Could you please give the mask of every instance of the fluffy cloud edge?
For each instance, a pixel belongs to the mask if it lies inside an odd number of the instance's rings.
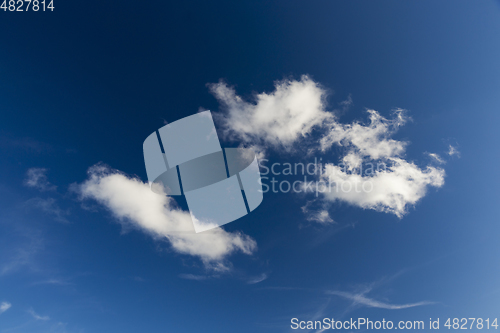
[[[257,243],[250,236],[237,232],[227,232],[221,228],[217,228],[200,233],[195,233],[190,213],[178,208],[174,199],[165,195],[156,194],[151,190],[149,185],[136,178],[102,164],[97,164],[88,169],[88,177],[82,184],[76,184],[72,187],[79,193],[82,200],[91,199],[106,207],[120,223],[141,230],[156,239],[166,239],[174,251],[181,254],[194,256],[201,259],[207,269],[219,271],[229,270],[229,265],[226,258],[237,251],[249,255],[253,254],[257,248]]]
[[[315,128],[320,127],[323,123],[332,119],[332,113],[325,111],[327,92],[307,75],[303,75],[299,80],[286,79],[274,82],[274,92],[268,93],[263,92],[254,94],[254,103],[246,101],[236,94],[234,87],[230,87],[226,82],[222,81],[208,85],[210,91],[222,105],[222,112],[215,115],[217,120],[222,124],[224,136],[239,140],[247,144],[258,146],[264,146],[268,145],[279,148],[291,149],[296,141],[309,135]]]
[[[392,136],[411,119],[405,109],[397,108],[392,111],[392,117],[386,118],[376,110],[368,109],[368,123],[354,121],[350,123],[341,123],[334,112],[326,110],[326,102],[327,90],[307,75],[303,75],[299,80],[287,79],[275,82],[273,92],[254,93],[253,101],[246,101],[236,94],[235,89],[223,81],[208,85],[211,92],[221,104],[221,112],[216,115],[227,137],[241,141],[246,145],[290,151],[300,143],[309,153],[320,152],[324,154],[330,152],[333,146],[342,147],[344,154],[338,159],[345,168],[341,168],[332,163],[325,163],[320,181],[348,183],[352,186],[359,182],[369,182],[373,187],[370,192],[357,193],[341,191],[325,193],[322,197],[326,202],[342,201],[363,208],[394,214],[400,218],[406,214],[409,207],[414,205],[425,196],[429,187],[441,187],[444,183],[445,172],[443,168],[432,166],[420,167],[404,158],[408,142],[393,139]],[[388,166],[383,170],[367,175],[357,175],[352,172],[365,163],[381,163]],[[324,223],[331,220],[325,212],[316,212],[307,219]],[[344,113],[353,103],[351,95],[349,99],[341,104]],[[314,131],[320,138],[316,141],[307,139]],[[437,154],[427,153],[436,162],[442,161]],[[456,149],[450,146],[449,156],[456,154]]]

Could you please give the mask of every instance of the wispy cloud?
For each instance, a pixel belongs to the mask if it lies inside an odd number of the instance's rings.
[[[40,191],[54,191],[57,187],[49,182],[46,174],[48,170],[44,168],[31,168],[27,170],[26,177],[24,181],[24,185],[30,187],[38,189]]]
[[[435,153],[428,153],[426,154],[430,157],[436,162],[440,164],[444,164],[446,162],[440,157],[441,156]]]
[[[340,291],[328,291],[327,294],[339,296],[347,299],[352,301],[354,305],[361,305],[369,307],[388,309],[392,309],[393,310],[398,309],[402,309],[420,306],[434,304],[433,302],[424,301],[415,303],[401,304],[393,304],[380,301],[365,296],[366,292],[362,293],[352,293]]]
[[[390,119],[385,118],[378,112],[374,110],[367,110],[369,118],[369,124],[364,124],[358,121],[352,123],[344,124],[335,120],[325,124],[327,130],[320,141],[320,147],[322,151],[326,151],[336,144],[341,146],[347,148],[347,155],[343,158],[344,162],[353,154],[360,158],[367,157],[374,159],[393,156],[400,156],[408,143],[392,139],[391,136],[402,126],[410,120],[405,109],[397,109],[393,110],[393,117]]]
[[[318,222],[322,224],[329,224],[334,222],[334,221],[330,216],[328,211],[323,209],[323,210],[318,211],[314,212],[309,216],[307,218],[308,221],[314,221]]]
[[[203,281],[209,279],[210,277],[206,275],[202,275],[188,274],[179,274],[179,277],[183,279],[198,281]]]
[[[307,221],[316,222],[320,224],[326,225],[331,224],[336,222],[331,218],[329,213],[325,204],[320,203],[320,207],[315,207],[318,206],[316,200],[308,201],[305,205],[300,208],[305,215]]]
[[[0,314],[4,313],[6,311],[12,307],[11,303],[7,302],[4,302],[0,303]]]
[[[51,319],[50,318],[49,316],[42,316],[36,313],[33,309],[29,309],[28,312],[35,320],[47,321]]]
[[[295,287],[276,286],[269,286],[265,287],[260,287],[255,290],[266,290],[283,291],[312,291],[311,289]]]
[[[267,279],[268,277],[269,276],[265,273],[263,273],[255,277],[253,277],[247,280],[247,284],[256,284],[261,282]]]
[[[40,285],[50,285],[65,286],[73,284],[63,279],[51,278],[49,279],[32,283],[33,286]]]
[[[395,304],[378,300],[372,297],[366,296],[375,289],[379,288],[382,286],[390,283],[409,271],[418,267],[413,267],[400,270],[391,276],[384,277],[369,284],[362,286],[355,292],[350,292],[335,290],[330,290],[326,291],[327,294],[339,296],[352,301],[352,306],[363,306],[395,310],[427,305],[435,304],[435,302],[423,301],[413,303],[399,304]]]
[[[3,250],[3,256],[0,268],[0,276],[15,272],[24,267],[33,270],[37,270],[37,263],[36,256],[43,247],[43,238],[37,233],[33,234],[27,234],[28,240],[23,242],[15,247],[13,247]]]
[[[0,148],[8,148],[21,149],[29,153],[40,154],[49,152],[55,150],[50,144],[38,141],[32,138],[26,137],[20,138],[11,136],[4,133],[0,133]]]
[[[460,157],[460,152],[459,152],[457,147],[450,145],[449,144],[448,155],[451,156],[455,156]]]
[[[68,223],[67,217],[69,214],[69,212],[60,208],[58,204],[56,199],[52,198],[43,199],[36,197],[38,198],[33,198],[26,201],[26,205],[29,207],[33,207],[39,209],[48,214],[54,216],[55,220],[63,223]]]
[[[239,251],[251,255],[256,249],[256,242],[248,236],[237,232],[227,232],[221,228],[217,228],[201,233],[195,233],[191,215],[177,207],[174,199],[165,195],[160,195],[151,191],[149,185],[136,178],[132,178],[118,171],[102,165],[96,165],[89,169],[88,173],[89,177],[86,181],[76,187],[82,198],[93,199],[108,208],[121,224],[128,226],[132,226],[145,232],[157,239],[165,239],[169,241],[173,250],[179,253],[195,256],[201,259],[207,268],[213,271],[227,271],[230,267],[225,261],[226,257],[235,252]]]

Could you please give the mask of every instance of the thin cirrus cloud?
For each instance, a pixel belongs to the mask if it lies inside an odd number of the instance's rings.
[[[12,304],[8,302],[4,302],[0,303],[0,314],[4,313],[6,311],[12,307]]]
[[[38,141],[31,138],[27,137],[18,138],[8,134],[0,133],[0,148],[6,148],[21,149],[29,153],[36,154],[40,154],[50,152],[55,149],[50,144]]]
[[[69,214],[69,212],[62,209],[59,206],[56,199],[52,198],[47,198],[45,199],[37,197],[36,198],[32,198],[26,201],[26,206],[31,207],[37,208],[46,213],[53,216],[56,221],[64,223],[68,223],[67,217]]]
[[[202,281],[206,280],[210,278],[210,276],[203,275],[187,274],[180,274],[179,277],[183,279],[197,281]]]
[[[368,110],[369,121],[367,124],[357,121],[345,124],[340,122],[336,113],[326,110],[327,91],[305,74],[298,80],[289,79],[276,82],[274,92],[255,94],[254,101],[249,102],[237,95],[234,89],[222,81],[209,85],[210,91],[220,101],[222,112],[216,117],[223,126],[226,137],[243,141],[246,145],[263,146],[274,148],[284,148],[289,151],[298,146],[311,152],[318,151],[325,154],[330,154],[334,146],[343,148],[343,154],[337,158],[339,165],[332,162],[324,164],[319,180],[334,184],[333,189],[322,193],[322,199],[326,202],[342,201],[358,207],[394,214],[400,218],[426,194],[429,187],[440,188],[444,183],[445,169],[433,166],[420,167],[403,157],[408,143],[393,139],[392,135],[410,119],[404,109],[395,109],[390,119],[384,117],[374,110]],[[384,167],[368,174],[352,172],[367,164],[376,165],[381,162]],[[366,191],[354,191],[338,190],[344,182],[353,187],[368,182]],[[329,221],[325,212],[310,218],[321,223]],[[341,104],[344,113],[352,103],[351,97]],[[314,140],[307,140],[314,135]]]
[[[252,277],[247,280],[247,284],[256,284],[262,282],[268,278],[268,275],[265,273],[263,273],[257,276],[253,277]]]
[[[421,306],[435,304],[432,302],[425,301],[421,302],[404,304],[393,304],[379,301],[365,296],[365,293],[352,293],[340,291],[330,291],[326,293],[329,294],[339,296],[352,301],[353,305],[358,305],[376,308],[388,309],[393,310],[403,309]]]
[[[29,200],[25,203],[27,207],[31,207],[39,209],[48,214],[53,216],[59,222],[67,223],[69,221],[65,218],[70,213],[60,208],[56,199],[50,198],[43,199],[43,198],[36,197]],[[37,189],[41,192],[55,191],[58,187],[49,182],[47,175],[48,170],[45,168],[31,168],[27,170],[26,177],[23,183],[25,186]]]
[[[20,243],[18,246],[3,250],[5,254],[0,261],[0,276],[9,275],[7,274],[13,273],[22,269],[28,269],[34,271],[40,271],[39,267],[40,261],[37,257],[44,247],[43,237],[37,232],[25,233],[26,240]]]
[[[56,285],[63,286],[69,285],[73,284],[63,279],[50,278],[50,279],[40,281],[32,283],[33,286],[38,285]]]
[[[200,258],[207,268],[217,271],[223,271],[229,269],[225,259],[231,254],[238,251],[251,255],[257,248],[256,242],[248,236],[237,232],[231,233],[219,228],[196,234],[194,228],[190,213],[177,208],[174,199],[164,195],[160,195],[151,191],[149,185],[136,178],[130,177],[118,171],[102,165],[95,165],[88,170],[88,179],[81,184],[75,186],[82,199],[93,199],[108,208],[111,212],[122,224],[135,227],[149,234],[157,239],[167,239],[173,250],[179,253],[194,256]]]
[[[33,309],[29,309],[28,312],[35,320],[46,321],[50,320],[50,317],[48,316],[43,316],[36,313]]]

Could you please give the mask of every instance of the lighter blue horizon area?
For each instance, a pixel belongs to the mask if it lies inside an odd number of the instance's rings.
[[[0,202],[0,333],[271,332],[329,332],[329,329],[293,329],[293,321],[344,320],[367,318],[374,321],[423,321],[428,332],[430,320],[440,320],[440,330],[453,331],[444,326],[447,318],[498,318],[500,306],[500,241],[498,177],[500,105],[500,1],[332,1],[156,2],[70,3],[54,0],[54,12],[0,12]],[[407,163],[414,174],[380,182],[381,197],[394,200],[370,206],[371,195],[326,197],[322,194],[267,192],[256,209],[210,234],[194,233],[186,219],[189,214],[185,196],[168,199],[149,190],[142,145],[147,136],[165,125],[205,110],[211,110],[221,147],[249,146],[257,151],[262,175],[275,163],[282,172],[285,163],[339,163],[362,145],[374,150],[380,141],[397,150],[385,161]],[[269,102],[286,100],[274,92],[281,85],[295,97],[293,87],[310,87],[291,104],[302,108],[319,120],[309,129],[281,126],[279,115],[285,104],[271,103],[255,124],[243,117],[260,105],[258,96],[267,96]],[[367,130],[372,115],[380,115],[386,131],[362,141],[359,133],[322,149],[334,125],[346,132],[356,124]],[[406,207],[397,208],[401,196],[391,194],[397,182],[408,194]],[[277,175],[277,180],[303,180],[303,175]]]

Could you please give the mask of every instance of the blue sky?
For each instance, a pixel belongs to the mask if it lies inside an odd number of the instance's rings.
[[[368,317],[373,320],[421,320],[469,317],[496,318],[500,306],[498,198],[498,129],[500,101],[500,2],[489,1],[339,1],[154,2],[56,3],[54,12],[0,12],[0,172],[0,332],[291,332],[290,320],[338,319]],[[223,227],[213,241],[222,245],[240,235],[252,249],[229,248],[207,259],[206,236],[189,236],[195,246],[185,251],[140,225],[144,217],[127,218],[127,203],[109,204],[119,192],[103,196],[88,170],[99,163],[140,198],[156,195],[143,191],[147,179],[142,152],[143,139],[164,125],[202,110],[212,110],[223,147],[252,146],[264,153],[267,163],[310,163],[316,157],[334,165],[350,153],[372,161],[377,144],[403,145],[403,151],[387,153],[381,159],[410,163],[417,176],[405,184],[414,186],[403,199],[404,209],[398,211],[388,199],[393,192],[379,194],[383,199],[318,196],[288,193],[265,193],[263,203],[252,213]],[[308,119],[292,123],[278,117],[284,105],[292,105]],[[370,125],[368,110],[377,110],[382,128],[381,136],[368,136]],[[342,138],[321,151],[321,140],[334,132]],[[404,109],[404,123],[395,130],[393,109]],[[267,109],[259,100],[258,93],[276,103]],[[167,223],[171,207],[167,207],[157,223]],[[299,108],[292,97],[307,90]],[[436,179],[426,179],[427,166],[436,170]],[[317,213],[326,211],[329,218],[318,222]],[[180,209],[187,209],[184,198],[176,198]],[[262,122],[258,115],[270,115],[271,122]],[[240,123],[236,116],[255,115]],[[362,135],[368,135],[363,144],[355,144]],[[359,132],[347,130],[357,123]]]

